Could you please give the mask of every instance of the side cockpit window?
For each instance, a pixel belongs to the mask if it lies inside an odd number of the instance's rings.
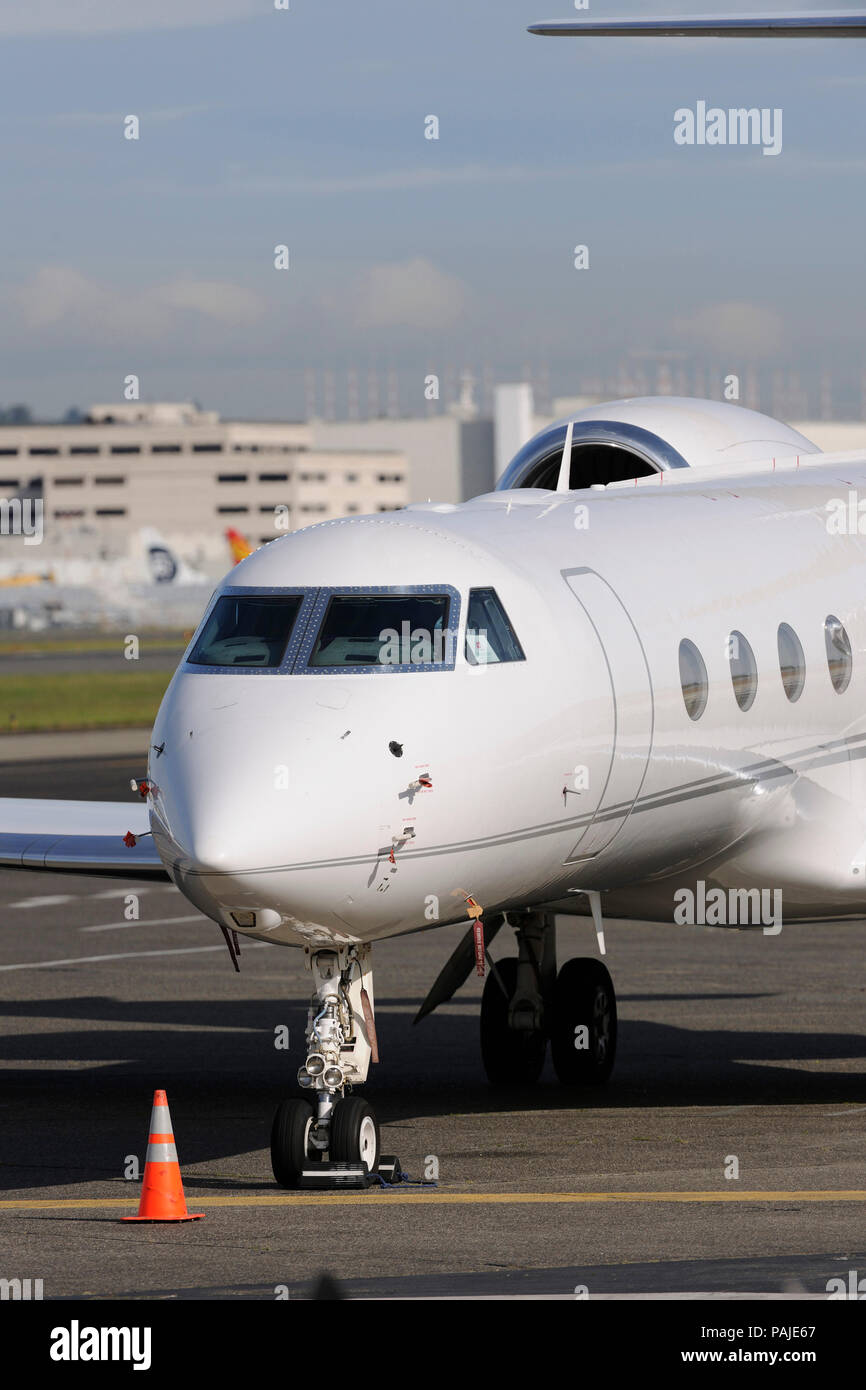
[[[503,607],[495,591],[491,588],[471,589],[469,597],[465,649],[466,661],[472,665],[480,665],[520,661],[525,660],[525,655]]]
[[[303,596],[298,593],[282,593],[273,595],[257,594],[252,595],[224,594],[216,602],[187,661],[191,665],[214,667],[278,668],[283,661],[300,609]]]

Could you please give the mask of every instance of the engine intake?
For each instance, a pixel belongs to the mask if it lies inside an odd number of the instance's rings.
[[[613,402],[584,411],[574,417],[569,488],[580,489],[725,460],[740,461],[820,452],[814,444],[792,428],[767,416],[730,404],[687,398],[651,397]],[[540,431],[516,454],[495,486],[497,491],[521,488],[555,489],[569,422],[563,418]]]

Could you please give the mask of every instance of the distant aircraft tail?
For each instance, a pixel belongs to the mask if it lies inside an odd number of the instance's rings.
[[[234,564],[237,564],[252,553],[252,546],[245,536],[234,528],[228,528],[224,534],[229,544]]]
[[[207,578],[181,559],[162,535],[153,528],[143,527],[138,534],[144,550],[148,581],[158,585],[182,585],[205,582]]]

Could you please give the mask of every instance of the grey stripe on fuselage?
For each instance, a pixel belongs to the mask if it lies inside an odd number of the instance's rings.
[[[400,852],[400,859],[407,860],[519,842],[580,828],[593,823],[672,805],[715,793],[734,789],[744,783],[794,775],[807,769],[866,757],[866,733],[824,744],[812,745],[789,758],[786,764],[772,758],[765,758],[734,773],[724,772],[639,798],[632,806],[626,802],[609,807],[596,815],[590,814],[469,841],[464,841]],[[245,870],[244,874],[259,874],[369,864],[373,855],[366,854]],[[236,870],[184,870],[186,874],[209,877],[231,876]],[[392,849],[390,845],[379,849],[376,860],[387,857]]]

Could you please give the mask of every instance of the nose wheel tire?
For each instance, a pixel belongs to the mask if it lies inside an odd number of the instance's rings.
[[[365,1163],[368,1172],[375,1172],[378,1166],[380,1151],[379,1125],[374,1112],[368,1103],[360,1097],[351,1096],[343,1099],[335,1107],[330,1121],[329,1156],[332,1162]]]
[[[553,1063],[559,1080],[564,1086],[601,1085],[608,1080],[614,1065],[617,1039],[617,1017],[615,992],[609,972],[601,962],[593,958],[577,958],[565,962],[557,976],[554,989],[551,1029],[551,1050]]]
[[[499,960],[485,981],[480,1012],[480,1034],[482,1061],[489,1081],[493,1086],[516,1085],[531,1085],[538,1081],[544,1064],[546,1048],[546,1037],[542,1032],[528,1032],[511,1029],[508,1023],[509,1004],[516,991],[517,977],[517,957],[507,957]]]
[[[298,1186],[303,1168],[309,1157],[309,1136],[314,1117],[312,1108],[306,1100],[291,1099],[282,1102],[275,1113],[271,1134],[271,1157],[273,1173],[277,1183],[283,1188],[293,1188]]]

